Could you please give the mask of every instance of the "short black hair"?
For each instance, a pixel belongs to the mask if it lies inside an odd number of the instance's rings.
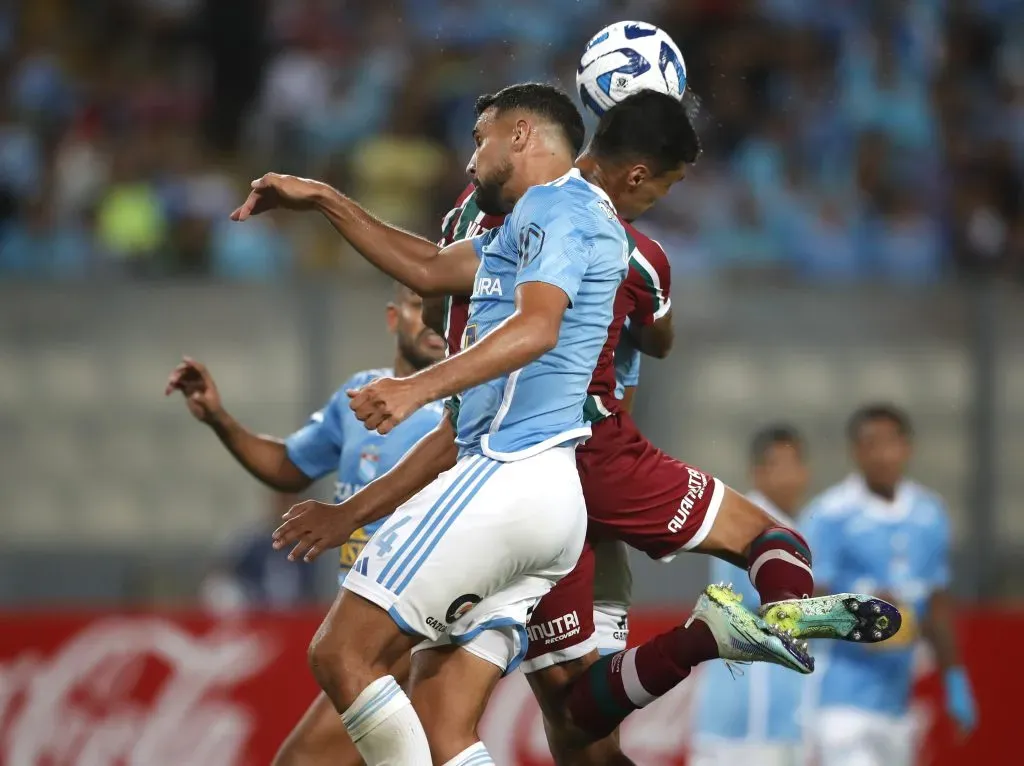
[[[576,156],[581,151],[585,137],[585,128],[581,114],[569,96],[561,89],[552,85],[540,83],[523,83],[506,87],[496,93],[480,95],[476,102],[476,113],[478,117],[488,109],[494,108],[498,115],[511,109],[522,109],[536,114],[559,126]]]
[[[750,459],[753,466],[763,463],[772,447],[778,445],[789,445],[793,447],[803,456],[805,452],[805,442],[800,432],[794,427],[788,424],[773,424],[757,430],[752,439],[750,445]]]
[[[857,442],[862,426],[869,422],[880,420],[887,420],[895,425],[900,435],[908,439],[912,437],[913,431],[909,416],[905,411],[893,404],[877,402],[865,405],[859,408],[852,414],[847,423],[847,436],[850,442]]]
[[[614,160],[642,160],[657,176],[684,163],[691,164],[697,160],[702,148],[691,115],[694,107],[689,108],[678,99],[652,90],[644,90],[628,97],[610,109],[602,116],[591,144],[591,150],[596,156]]]

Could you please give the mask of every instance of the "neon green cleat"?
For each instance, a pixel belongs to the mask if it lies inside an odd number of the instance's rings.
[[[806,644],[784,633],[744,607],[739,596],[730,587],[722,585],[711,585],[706,588],[700,597],[686,626],[698,619],[707,624],[718,645],[720,658],[727,661],[742,662],[771,662],[805,674],[814,672],[814,660],[808,652]]]
[[[862,643],[876,643],[889,639],[899,630],[902,619],[900,612],[895,606],[881,599],[861,594],[842,593],[806,599],[782,601],[764,605],[760,610],[761,617],[769,624],[786,634],[798,639],[814,638],[840,640]]]

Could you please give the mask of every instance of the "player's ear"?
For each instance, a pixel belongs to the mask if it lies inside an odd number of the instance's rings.
[[[389,332],[393,334],[397,332],[397,328],[399,316],[399,309],[393,302],[388,302],[386,310],[386,321]]]
[[[645,181],[651,178],[652,175],[648,167],[642,164],[639,164],[632,167],[629,171],[627,177],[628,184],[631,188],[635,188],[639,186]]]
[[[526,147],[531,131],[531,125],[526,119],[519,119],[514,124],[512,140],[512,151],[522,151]]]

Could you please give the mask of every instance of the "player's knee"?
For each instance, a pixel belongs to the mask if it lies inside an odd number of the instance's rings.
[[[318,684],[336,704],[350,704],[360,693],[383,673],[375,673],[373,668],[333,631],[328,630],[319,632],[310,643],[307,654],[307,660],[311,671]]]

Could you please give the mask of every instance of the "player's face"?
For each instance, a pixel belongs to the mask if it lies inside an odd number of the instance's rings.
[[[612,189],[608,190],[618,212],[626,221],[634,221],[646,212],[668,193],[674,184],[685,178],[686,165],[683,164],[676,168],[655,176],[645,165],[639,165],[627,168],[611,180]]]
[[[897,424],[888,419],[880,418],[862,423],[853,448],[854,459],[869,486],[892,491],[902,478],[911,454],[911,446],[909,440],[901,433]]]
[[[467,171],[476,189],[476,201],[481,210],[488,215],[503,215],[511,212],[516,200],[510,198],[507,187],[514,170],[511,160],[511,145],[515,132],[515,122],[509,114],[497,119],[494,109],[488,109],[481,114],[474,128],[473,135],[476,148],[467,167]]]
[[[796,445],[780,442],[769,447],[762,461],[754,469],[754,486],[783,511],[791,514],[796,512],[802,504],[809,481],[809,472],[800,450]]]
[[[400,292],[400,300],[389,305],[389,323],[397,337],[398,350],[402,357],[416,370],[422,369],[442,359],[445,351],[445,344],[442,338],[422,322],[422,299],[414,293],[404,288]]]

